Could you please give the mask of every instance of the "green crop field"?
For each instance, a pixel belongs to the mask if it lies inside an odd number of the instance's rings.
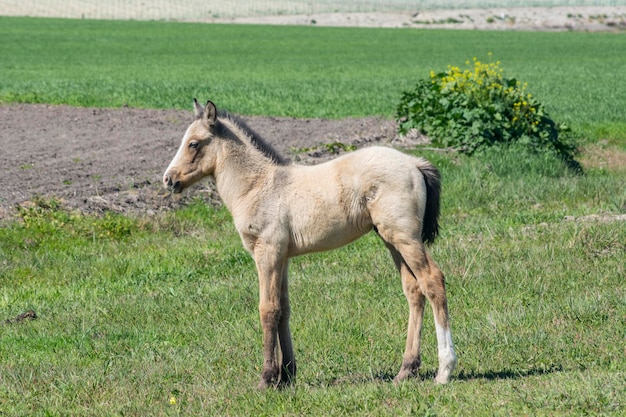
[[[569,123],[581,134],[583,175],[573,174],[553,160],[536,155],[489,152],[473,157],[421,148],[413,151],[433,161],[443,173],[442,235],[430,249],[446,275],[453,334],[460,362],[450,385],[438,386],[433,383],[437,352],[432,314],[426,310],[421,377],[395,386],[391,381],[401,363],[408,313],[400,282],[385,247],[373,233],[338,251],[295,258],[291,263],[292,332],[300,371],[295,385],[284,390],[256,391],[262,361],[256,272],[225,210],[194,203],[182,209],[151,217],[111,214],[93,216],[67,211],[53,200],[40,199],[0,225],[0,416],[341,415],[547,415],[624,415],[626,411],[626,223],[620,219],[626,212],[626,90],[620,88],[626,72],[625,34],[467,32],[206,25],[152,22],[119,22],[0,18],[0,102],[62,103],[79,106],[188,108],[190,97],[211,98],[236,112],[250,114],[337,117],[379,114],[391,117],[402,91],[434,71],[492,53],[510,76],[525,81],[556,118]],[[31,308],[38,313],[38,320],[4,322]]]
[[[188,108],[191,97],[211,98],[222,107],[244,114],[305,117],[341,117],[377,114],[392,116],[401,94],[419,79],[427,77],[430,70],[443,71],[448,64],[462,66],[474,57],[484,61],[492,52],[492,59],[501,61],[508,75],[529,83],[529,90],[546,105],[556,119],[569,123],[591,135],[626,136],[623,105],[626,101],[626,89],[617,87],[626,82],[626,33],[542,33],[340,28],[215,25],[180,23],[38,19],[0,17],[0,102],[29,102],[62,103],[81,106],[118,107],[124,105],[157,108]]]

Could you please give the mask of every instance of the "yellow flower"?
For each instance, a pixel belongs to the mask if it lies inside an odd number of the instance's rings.
[[[177,401],[175,397],[173,396],[171,396],[169,400],[169,402],[171,405],[175,405]]]

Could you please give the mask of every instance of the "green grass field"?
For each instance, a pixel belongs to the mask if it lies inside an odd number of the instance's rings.
[[[307,117],[341,117],[377,114],[392,116],[401,94],[431,70],[445,70],[448,64],[462,66],[474,57],[485,60],[492,51],[494,60],[500,60],[507,76],[529,83],[529,90],[548,107],[555,119],[569,123],[592,136],[626,137],[626,125],[622,103],[626,102],[626,89],[616,87],[626,82],[626,34],[498,32],[216,25],[174,23],[40,19],[0,17],[0,102],[29,102],[62,103],[81,106],[117,107],[124,105],[155,108],[187,108],[192,97],[214,100],[221,108],[244,114]]]
[[[574,175],[558,164],[532,155],[501,153],[474,157],[417,149],[443,171],[442,234],[431,250],[447,277],[453,332],[460,363],[449,386],[435,386],[436,342],[431,311],[426,312],[421,377],[395,387],[391,381],[401,363],[408,311],[400,283],[384,245],[372,234],[341,250],[293,259],[291,265],[292,329],[299,369],[297,384],[283,391],[256,391],[262,361],[255,267],[240,243],[227,211],[198,204],[155,217],[88,216],[66,211],[52,200],[42,200],[0,227],[0,416],[131,415],[427,415],[624,415],[626,411],[626,224],[622,221],[564,220],[565,216],[603,215],[609,220],[626,211],[626,136],[621,109],[626,108],[626,93],[617,88],[624,69],[623,35],[568,33],[504,33],[223,26],[160,23],[72,21],[0,18],[0,97],[3,102],[24,101],[96,106],[188,107],[189,97],[211,98],[240,113],[337,117],[368,114],[392,114],[400,92],[429,71],[492,52],[510,74],[528,82],[558,119],[569,121],[587,136],[581,157],[586,175]],[[38,320],[7,324],[3,322],[31,308],[38,313]]]

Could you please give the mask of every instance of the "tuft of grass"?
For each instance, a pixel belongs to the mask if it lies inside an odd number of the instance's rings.
[[[262,362],[255,264],[242,247],[228,212],[195,202],[180,210],[149,218],[135,218],[112,214],[97,218],[67,211],[55,200],[40,200],[0,227],[0,408],[5,415],[395,415],[620,415],[626,412],[624,397],[626,366],[622,358],[626,312],[625,259],[626,224],[610,218],[626,212],[626,196],[622,171],[589,166],[584,176],[573,175],[559,164],[547,164],[538,156],[501,153],[497,156],[477,157],[417,150],[437,164],[443,173],[442,235],[430,249],[446,275],[454,339],[461,362],[450,385],[437,387],[432,381],[438,364],[432,313],[425,312],[421,377],[396,386],[391,381],[401,362],[408,310],[394,266],[381,241],[373,233],[340,250],[296,258],[291,261],[292,332],[300,371],[295,385],[285,390],[260,392],[255,389]],[[3,321],[31,309],[37,312],[38,319],[8,324]],[[584,221],[581,216],[603,213],[609,221]]]

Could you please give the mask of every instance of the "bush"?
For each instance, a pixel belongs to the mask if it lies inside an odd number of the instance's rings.
[[[576,148],[573,134],[569,128],[552,120],[543,107],[527,90],[527,84],[504,77],[500,62],[483,63],[474,58],[472,67],[462,71],[459,67],[449,66],[445,72],[437,73],[431,70],[429,79],[419,81],[413,91],[404,92],[396,116],[399,123],[399,133],[405,134],[414,128],[430,137],[436,146],[449,147],[470,154],[494,145],[509,145],[514,143],[528,148],[535,152],[555,154],[578,172],[581,166],[573,159]]]

